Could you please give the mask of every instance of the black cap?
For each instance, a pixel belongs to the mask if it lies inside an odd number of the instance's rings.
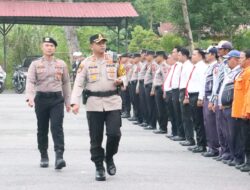
[[[56,46],[54,47],[57,47],[57,43],[56,40],[52,39],[54,38],[48,37],[44,37],[43,40],[43,42],[52,43]]]
[[[151,50],[149,50],[145,53],[148,55],[150,55],[154,56],[155,54],[155,52]]]
[[[156,58],[158,56],[163,56],[165,58],[169,57],[168,56],[168,54],[164,51],[156,51],[155,54]]]
[[[143,54],[147,53],[147,50],[146,49],[142,49],[140,53],[142,54],[145,53]]]
[[[129,54],[128,53],[124,53],[119,56],[120,58],[125,57],[129,57]]]
[[[132,57],[134,58],[139,57],[141,57],[141,54],[139,53],[134,53]]]
[[[95,43],[99,43],[101,41],[107,41],[107,39],[101,34],[96,34],[92,36],[89,38],[89,40],[91,44],[95,42]]]

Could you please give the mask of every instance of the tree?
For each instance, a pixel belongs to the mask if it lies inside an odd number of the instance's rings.
[[[137,52],[141,50],[142,49],[158,50],[162,49],[161,45],[160,44],[160,38],[151,30],[146,30],[141,27],[142,26],[137,26],[134,29],[133,33],[132,31],[132,38],[130,42],[129,47],[128,46],[129,51],[133,52]]]

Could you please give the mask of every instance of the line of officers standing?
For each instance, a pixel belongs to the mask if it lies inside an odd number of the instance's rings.
[[[230,166],[234,166],[242,172],[250,172],[250,54],[250,50],[242,51],[234,50],[231,42],[222,40],[217,46],[211,46],[205,51],[198,48],[194,50],[191,56],[187,48],[175,47],[169,55],[163,51],[142,50],[141,53],[122,54],[118,62],[126,68],[127,84],[122,88],[121,95],[123,101],[122,118],[126,118],[134,124],[142,127],[146,130],[152,130],[156,134],[166,134],[168,131],[168,120],[171,124],[171,133],[165,136],[174,141],[180,141],[181,146],[187,146],[189,151],[196,153],[200,153],[205,157],[212,157],[215,161],[220,161]],[[133,116],[130,115],[132,107],[133,111]],[[157,130],[157,122],[159,127]]]

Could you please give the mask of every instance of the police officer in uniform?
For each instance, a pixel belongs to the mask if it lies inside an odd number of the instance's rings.
[[[166,62],[167,56],[168,56],[166,52],[162,51],[156,51],[155,58],[155,60],[159,67],[158,68],[154,77],[153,82],[153,94],[155,95],[155,99],[157,111],[157,115],[160,127],[159,130],[152,131],[156,134],[163,134],[167,133],[168,117],[168,110],[166,109],[165,102],[163,98],[163,85],[167,75],[169,72],[171,68]]]
[[[146,98],[146,106],[148,114],[148,122],[149,126],[144,128],[146,130],[152,130],[156,129],[157,116],[156,115],[156,105],[154,97],[152,90],[152,85],[154,76],[156,71],[158,67],[157,63],[154,60],[155,51],[148,50],[146,55],[147,63],[148,61],[147,70],[144,79],[145,92]]]
[[[50,121],[52,135],[54,143],[54,149],[56,153],[55,169],[60,169],[66,166],[64,159],[63,161],[64,145],[63,120],[64,116],[64,103],[68,113],[70,110],[70,95],[71,91],[70,86],[70,80],[68,71],[67,66],[64,61],[61,60],[54,57],[54,54],[57,46],[57,42],[53,38],[49,37],[45,37],[43,40],[42,47],[43,57],[39,59],[32,62],[29,68],[27,77],[26,92],[26,96],[28,104],[31,107],[35,106],[35,111],[37,118],[37,122],[38,130],[37,134],[38,148],[41,154],[41,158],[40,167],[49,167],[49,160],[47,151],[48,147],[48,137],[49,123]]]
[[[72,111],[76,114],[79,112],[80,102],[82,92],[84,88],[86,92],[86,106],[90,137],[90,144],[91,160],[95,163],[96,169],[96,181],[102,181],[106,180],[105,171],[103,161],[105,160],[107,167],[107,171],[109,175],[116,175],[116,167],[114,163],[113,156],[118,152],[118,148],[121,136],[121,129],[120,131],[121,123],[121,107],[122,103],[121,98],[118,94],[117,87],[118,86],[122,85],[125,79],[126,71],[119,71],[119,67],[115,64],[110,56],[105,53],[107,39],[101,34],[97,34],[90,37],[90,42],[93,55],[85,59],[81,65],[78,71],[75,82],[71,98]],[[106,143],[106,151],[102,147],[104,124],[106,125],[107,142]],[[118,74],[119,72],[122,76],[118,78]]]

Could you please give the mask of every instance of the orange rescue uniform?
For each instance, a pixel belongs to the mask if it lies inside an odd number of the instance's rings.
[[[232,106],[232,117],[237,118],[245,118],[247,115],[250,116],[250,66],[246,68],[245,68],[236,79],[235,81],[234,88],[234,98]]]

